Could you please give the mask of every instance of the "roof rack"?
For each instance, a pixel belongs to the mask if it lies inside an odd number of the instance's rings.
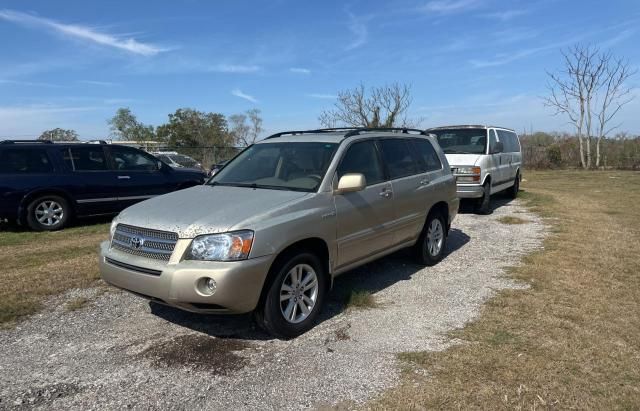
[[[448,125],[450,126],[445,126],[433,127],[426,130],[426,131],[433,130],[445,129],[466,128],[482,128],[484,129],[495,128],[507,130],[516,132],[515,131],[515,130],[505,127],[492,125]]]
[[[404,134],[408,134],[412,132],[425,135],[425,132],[422,130],[403,127],[393,128],[378,128],[356,127],[337,127],[333,128],[326,128],[310,130],[301,130],[280,132],[266,137],[265,140],[280,137],[286,135],[292,135],[313,134],[346,131],[344,138],[358,135],[363,132],[400,132]]]
[[[1,142],[0,140],[0,144],[12,144],[20,143],[41,144],[52,144],[54,143],[50,140],[2,140]]]
[[[400,132],[403,134],[410,134],[410,132],[416,133],[418,134],[425,135],[425,132],[422,130],[410,128],[403,127],[397,128],[399,127],[394,127],[390,128],[356,128],[349,132],[345,134],[344,139],[349,137],[358,135],[363,132]]]

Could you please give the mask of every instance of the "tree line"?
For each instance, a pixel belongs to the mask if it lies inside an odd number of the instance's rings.
[[[181,108],[168,115],[168,121],[156,127],[142,123],[130,109],[122,107],[118,109],[113,117],[107,120],[111,136],[114,140],[123,141],[132,141],[140,143],[154,141],[169,147],[243,147],[254,143],[263,131],[261,113],[259,109],[252,109],[243,113],[230,115],[227,119],[223,114],[199,111],[191,108]],[[57,128],[42,132],[38,140],[65,141],[78,141],[78,134],[73,130]]]
[[[562,69],[556,72],[548,72],[548,95],[543,98],[543,103],[554,110],[554,115],[564,116],[573,129],[574,133],[539,133],[522,136],[523,153],[528,164],[533,167],[581,167],[585,169],[605,167],[640,168],[638,161],[638,148],[640,140],[619,132],[611,136],[622,125],[615,121],[620,110],[634,98],[628,81],[636,72],[626,59],[615,57],[610,51],[603,52],[592,46],[579,44],[562,51]],[[263,130],[260,110],[254,109],[227,117],[219,113],[204,112],[189,108],[181,108],[169,115],[166,123],[156,127],[141,123],[129,108],[120,108],[108,122],[113,139],[141,142],[154,140],[170,147],[223,147],[248,146],[257,140]],[[317,121],[324,127],[403,127],[418,128],[424,120],[408,118],[412,98],[410,85],[393,83],[388,85],[368,88],[361,84],[357,87],[339,92],[332,108],[321,112]],[[70,141],[77,140],[77,134],[72,130],[55,129],[42,133],[41,139]]]

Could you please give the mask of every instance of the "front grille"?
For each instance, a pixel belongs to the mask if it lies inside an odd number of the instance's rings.
[[[111,247],[118,250],[134,255],[154,259],[168,261],[175,247],[178,237],[177,233],[149,229],[131,226],[123,224],[118,224],[112,240]]]

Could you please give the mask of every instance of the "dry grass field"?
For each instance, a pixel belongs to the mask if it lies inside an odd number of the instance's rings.
[[[512,276],[529,284],[531,289],[524,291],[503,291],[486,305],[477,321],[452,334],[462,344],[442,352],[414,352],[401,355],[407,367],[401,386],[387,393],[372,404],[373,408],[428,409],[440,408],[453,409],[638,409],[640,405],[640,173],[613,172],[548,171],[526,173],[522,196],[531,207],[546,218],[551,232],[544,245],[544,249],[525,258],[522,265],[511,270]]]
[[[73,288],[95,285],[99,277],[97,262],[97,250],[100,242],[108,238],[109,224],[105,224],[103,219],[100,224],[88,224],[67,229],[62,231],[37,233],[23,230],[14,227],[0,232],[0,326],[11,325],[18,320],[39,310],[46,298]]]

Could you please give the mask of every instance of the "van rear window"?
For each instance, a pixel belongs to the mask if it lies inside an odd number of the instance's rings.
[[[0,150],[0,173],[46,173],[54,171],[46,150],[42,149],[24,148],[15,148]]]

